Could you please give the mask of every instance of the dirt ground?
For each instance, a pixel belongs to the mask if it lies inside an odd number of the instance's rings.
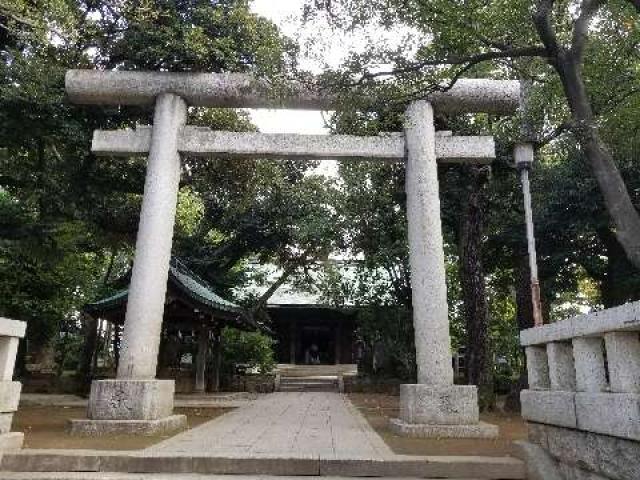
[[[132,450],[143,449],[172,436],[171,434],[146,437],[134,436],[80,437],[70,435],[66,429],[68,420],[72,418],[86,418],[86,408],[80,407],[27,406],[19,408],[14,417],[12,431],[24,432],[25,436],[24,448],[43,449],[86,449],[109,450]],[[188,427],[193,428],[225,413],[232,409],[226,408],[177,408],[174,412],[187,415]]]
[[[400,437],[391,432],[389,428],[389,419],[397,417],[399,412],[399,397],[379,394],[364,394],[354,393],[348,395],[351,401],[360,411],[376,431],[396,454],[409,455],[473,455],[496,456],[510,455],[512,451],[512,441],[526,438],[527,432],[525,423],[520,416],[496,413],[482,414],[480,420],[500,426],[500,437],[492,440],[466,439],[420,439]]]

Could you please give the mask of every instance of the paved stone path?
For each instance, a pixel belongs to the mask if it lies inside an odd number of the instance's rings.
[[[393,455],[389,448],[346,397],[337,393],[325,392],[302,392],[290,393],[280,392],[263,396],[229,413],[193,429],[177,435],[145,450],[143,454],[223,456],[249,456],[304,457],[316,456],[343,458],[378,458]]]

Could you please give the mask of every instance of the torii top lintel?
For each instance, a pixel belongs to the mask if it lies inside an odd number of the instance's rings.
[[[180,96],[191,106],[234,108],[279,108],[332,110],[333,99],[312,89],[296,85],[287,86],[287,95],[275,95],[273,87],[265,80],[261,80],[247,74],[231,73],[218,74],[204,73],[174,73],[166,72],[69,70],[66,75],[66,92],[71,102],[79,104],[152,105],[155,97],[162,93],[173,93]],[[435,92],[426,97],[438,111],[453,113],[482,112],[497,114],[511,114],[518,108],[520,97],[520,86],[519,81],[478,79],[461,79],[450,89],[445,92]]]

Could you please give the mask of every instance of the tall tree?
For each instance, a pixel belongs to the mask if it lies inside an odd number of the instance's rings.
[[[308,15],[317,10],[328,11],[334,24],[350,27],[367,22],[375,22],[384,28],[410,27],[422,33],[415,55],[402,51],[377,51],[374,45],[366,53],[354,56],[336,78],[351,86],[388,93],[391,80],[406,86],[401,92],[404,98],[419,97],[435,89],[449,88],[460,76],[487,72],[485,64],[490,63],[493,75],[501,76],[505,70],[512,76],[559,82],[565,109],[552,105],[545,108],[545,121],[553,135],[569,131],[581,147],[585,160],[597,182],[617,238],[632,263],[640,269],[640,217],[609,148],[600,133],[599,115],[613,104],[626,101],[640,93],[637,87],[640,75],[637,65],[640,53],[639,4],[634,0],[580,0],[495,1],[470,0],[451,2],[444,0],[421,1],[353,0],[310,0],[307,5]],[[371,68],[380,64],[395,64],[391,69]]]

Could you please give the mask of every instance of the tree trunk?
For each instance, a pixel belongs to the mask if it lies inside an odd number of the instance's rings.
[[[590,102],[582,76],[580,64],[570,51],[561,50],[552,63],[560,77],[572,116],[573,124],[572,130],[589,163],[592,172],[599,186],[607,210],[615,228],[615,234],[631,263],[640,269],[640,216],[632,201],[620,172],[616,165],[612,156],[599,134]]]
[[[99,324],[98,319],[84,313],[82,321],[83,325],[84,344],[78,367],[78,379],[79,383],[78,388],[80,394],[85,395],[89,394],[90,386],[97,369],[98,353],[98,330]],[[109,262],[102,282],[103,286],[107,285],[111,276],[114,266],[117,253],[117,249],[113,247],[110,253]]]
[[[467,181],[465,201],[463,206],[460,230],[460,272],[463,300],[463,309],[466,326],[467,339],[465,356],[468,374],[468,383],[477,385],[481,410],[492,409],[495,405],[495,398],[493,380],[493,363],[489,332],[489,311],[486,293],[485,275],[482,257],[483,226],[487,199],[486,186],[489,175],[488,167],[468,166],[465,175]]]
[[[97,334],[98,320],[90,315],[83,314],[82,322],[83,328],[84,343],[80,359],[78,371],[78,392],[82,395],[87,395],[95,372],[93,368],[98,336]]]
[[[210,351],[210,359],[209,357],[210,365],[208,369],[210,373],[208,379],[208,390],[212,392],[219,392],[221,385],[221,375],[222,353],[222,334],[220,326],[216,325],[213,329],[212,334],[212,343]]]
[[[531,290],[531,277],[528,259],[525,253],[521,253],[518,257],[518,261],[515,267],[515,275],[516,289],[515,293],[516,301],[516,321],[518,325],[518,330],[521,331],[534,326],[533,308]],[[526,369],[523,369],[516,383],[512,385],[511,390],[506,399],[505,404],[505,410],[515,412],[521,411],[520,398],[520,392],[527,388],[528,382]]]

